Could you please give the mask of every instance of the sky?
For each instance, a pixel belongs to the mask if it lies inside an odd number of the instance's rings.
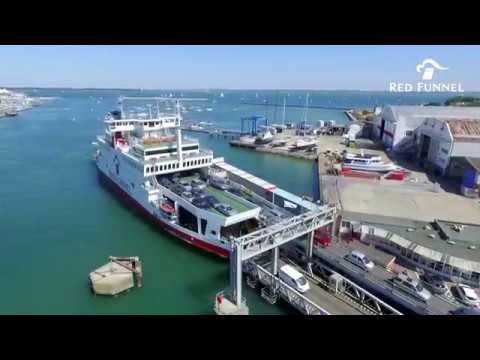
[[[362,45],[346,46],[293,46],[246,45],[226,46],[222,45],[170,46],[101,46],[53,46],[35,45],[31,46],[1,45],[0,50],[0,86],[13,87],[123,88],[166,89],[307,89],[330,90],[365,90],[388,91],[389,82],[419,82],[422,76],[416,70],[416,66],[426,58],[432,58],[448,70],[436,72],[434,80],[440,82],[460,82],[465,91],[480,91],[480,46],[366,46]]]

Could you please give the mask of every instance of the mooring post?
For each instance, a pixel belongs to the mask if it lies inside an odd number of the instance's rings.
[[[241,246],[237,246],[233,245],[233,250],[230,254],[230,280],[231,294],[232,300],[239,308],[242,303],[242,271],[241,250]]]
[[[278,273],[278,263],[279,253],[279,249],[280,248],[276,247],[272,250],[272,263],[273,265],[272,272],[275,277]]]

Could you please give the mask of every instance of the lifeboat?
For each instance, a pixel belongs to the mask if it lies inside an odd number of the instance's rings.
[[[171,205],[167,203],[163,203],[160,205],[160,209],[165,213],[172,216],[175,211],[174,207]]]

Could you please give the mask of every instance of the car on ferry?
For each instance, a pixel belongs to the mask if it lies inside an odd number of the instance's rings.
[[[229,205],[221,203],[213,207],[221,213],[227,216],[231,216],[236,214],[237,212]]]
[[[192,187],[193,189],[204,190],[206,188],[206,184],[202,181],[198,179],[193,179],[191,182]]]
[[[280,279],[293,288],[299,292],[304,293],[311,289],[310,288],[309,284],[305,277],[298,271],[293,267],[289,265],[283,265],[279,270],[279,275]]]
[[[356,250],[355,250],[353,251],[352,251],[344,257],[344,259],[357,266],[366,271],[371,271],[374,267],[374,263],[364,254]]]
[[[474,289],[467,285],[463,284],[460,284],[454,287],[455,291],[454,292],[457,297],[459,301],[466,305],[474,307],[480,307],[480,300],[477,294],[474,290]]]
[[[431,297],[431,293],[426,289],[416,280],[407,275],[401,273],[396,277],[392,279],[393,286],[400,290],[426,303]]]

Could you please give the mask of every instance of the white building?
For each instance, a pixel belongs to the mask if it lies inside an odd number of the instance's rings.
[[[432,164],[440,173],[455,176],[463,176],[465,169],[471,168],[475,168],[474,164],[480,159],[480,115],[478,119],[459,119],[429,118],[425,119],[418,128],[415,135],[415,139],[418,146],[418,157],[422,160]]]
[[[374,123],[373,135],[375,139],[381,139],[387,148],[391,148],[394,151],[400,152],[407,147],[413,142],[414,131],[421,125],[426,118],[440,118],[445,119],[480,118],[480,107],[464,107],[430,106],[409,106],[401,105],[399,106],[387,105],[375,116]]]

